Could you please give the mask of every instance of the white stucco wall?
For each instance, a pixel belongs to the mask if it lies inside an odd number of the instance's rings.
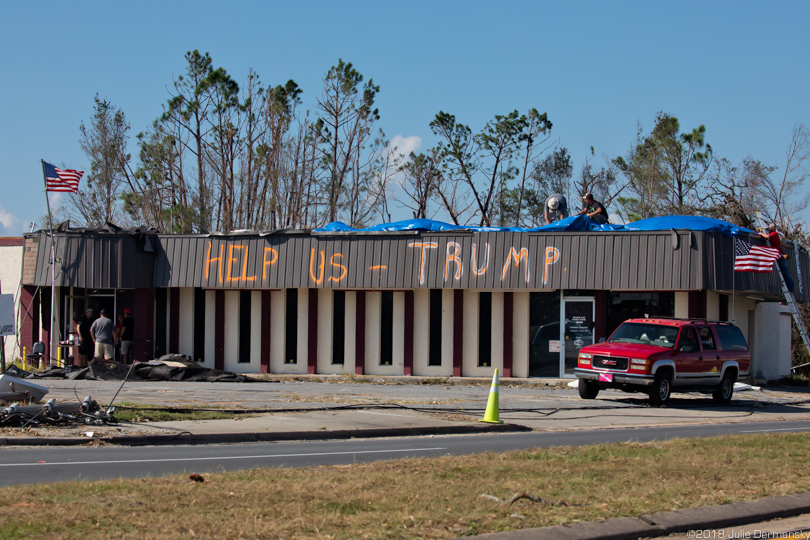
[[[516,377],[525,378],[529,376],[529,343],[530,339],[529,335],[530,307],[530,292],[515,292],[513,296],[513,354],[512,377]]]
[[[19,299],[20,301],[19,288],[21,278],[23,246],[0,246],[0,293],[14,295],[14,312],[15,328],[19,333]],[[17,335],[4,337],[5,349],[5,358],[9,364],[15,356],[19,356],[18,347]]]
[[[754,309],[753,331],[749,340],[752,357],[751,373],[755,379],[774,380],[790,376],[791,358],[791,315],[788,307],[775,302],[759,302]]]
[[[684,318],[688,317],[689,297],[689,292],[674,292],[675,297],[674,316],[680,318]]]
[[[357,327],[356,321],[357,299],[357,292],[345,292],[345,308],[344,331],[345,338],[344,345],[344,372],[352,374],[356,372],[356,341],[355,339]]]
[[[462,376],[471,376],[476,375],[481,370],[478,366],[479,354],[479,313],[480,315],[479,303],[480,295],[478,291],[470,290],[463,291],[463,307],[464,314],[462,334],[463,334],[462,359]]]
[[[430,335],[429,304],[430,306],[430,291],[426,289],[418,289],[414,291],[414,347],[413,374],[420,376],[438,376],[442,374],[441,366],[428,366]]]

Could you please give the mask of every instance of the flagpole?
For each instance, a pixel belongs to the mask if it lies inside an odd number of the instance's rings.
[[[732,320],[732,324],[736,324],[736,315],[735,300],[736,302],[735,294],[735,290],[736,272],[732,264]],[[738,237],[734,236],[734,240],[733,261],[736,257],[736,246],[737,238]]]
[[[43,172],[43,179],[45,187],[46,205],[48,215],[49,226],[51,237],[51,300],[49,330],[49,340],[50,342],[48,346],[49,356],[48,364],[51,364],[53,345],[54,313],[55,301],[55,237],[53,229],[53,221],[49,203],[47,177],[44,160],[41,161]],[[60,339],[60,332],[57,330],[57,338]]]

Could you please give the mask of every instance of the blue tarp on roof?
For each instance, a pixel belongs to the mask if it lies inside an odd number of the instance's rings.
[[[635,231],[649,231],[679,229],[687,229],[701,231],[714,231],[721,232],[723,235],[731,237],[737,236],[741,233],[748,233],[757,234],[749,229],[737,226],[721,220],[706,217],[678,215],[680,216],[665,216],[645,219],[624,225],[624,230]]]
[[[548,225],[536,228],[525,230],[534,231],[552,232],[569,231],[607,231],[622,230],[623,225],[601,224],[585,215],[579,216],[573,216],[556,221]]]
[[[600,224],[585,215],[569,217],[545,226],[536,228],[492,227],[460,226],[434,220],[422,219],[414,219],[376,225],[368,228],[356,229],[337,221],[315,230],[313,232],[377,232],[418,231],[436,232],[458,230],[469,230],[477,232],[509,231],[518,232],[539,232],[586,231],[590,232],[653,231],[680,229],[703,231],[715,231],[730,237],[737,236],[742,233],[755,233],[750,230],[718,219],[696,216],[666,216],[646,219],[630,223],[626,225]]]

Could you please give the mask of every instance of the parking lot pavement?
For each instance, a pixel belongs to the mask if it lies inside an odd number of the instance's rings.
[[[483,417],[490,389],[490,381],[446,380],[439,383],[419,384],[420,378],[396,379],[370,383],[341,378],[322,379],[327,383],[281,377],[274,382],[240,383],[201,383],[161,381],[121,382],[49,380],[40,381],[58,403],[77,402],[89,395],[105,408],[114,398],[116,406],[139,405],[170,408],[225,409],[235,412],[232,419],[176,422],[161,422],[94,426],[90,429],[82,425],[56,430],[48,427],[29,429],[27,434],[36,437],[106,437],[122,442],[128,437],[164,436],[182,433],[212,439],[218,434],[240,440],[239,435],[254,433],[260,438],[272,433],[321,439],[327,433],[364,431],[389,435],[404,434],[478,432],[488,429],[508,429],[558,431],[694,424],[810,419],[810,394],[804,389],[771,389],[736,393],[731,405],[715,405],[709,396],[698,394],[677,394],[666,407],[650,407],[644,395],[612,391],[601,392],[597,400],[582,400],[575,389],[567,387],[567,381],[555,381],[556,385],[537,384],[535,380],[510,380],[501,386],[499,397],[501,426],[477,422]],[[6,429],[0,433],[6,445],[22,441]],[[29,444],[44,444],[35,437]],[[251,415],[237,414],[248,410]]]

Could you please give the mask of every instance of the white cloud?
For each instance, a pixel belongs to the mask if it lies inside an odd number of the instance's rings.
[[[19,229],[20,220],[15,216],[6,211],[1,205],[0,207],[0,236],[15,236],[19,235],[21,231]]]
[[[388,148],[389,152],[394,151],[399,154],[407,156],[412,152],[416,153],[422,146],[422,138],[417,136],[404,137],[398,134],[389,141]]]

